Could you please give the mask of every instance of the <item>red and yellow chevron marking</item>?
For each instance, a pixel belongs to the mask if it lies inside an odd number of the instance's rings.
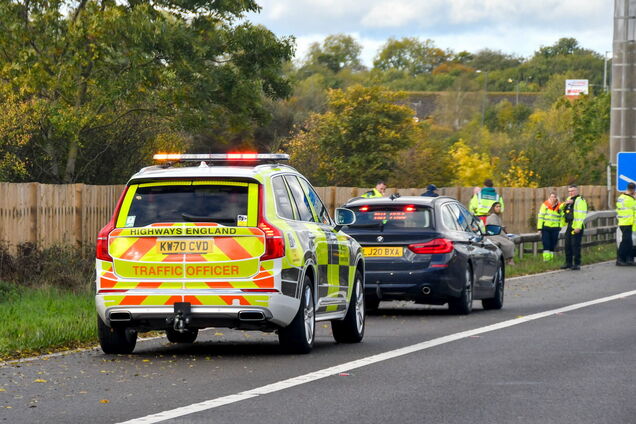
[[[125,306],[167,306],[172,305],[176,302],[188,302],[195,306],[259,306],[268,307],[270,298],[266,295],[251,295],[241,296],[229,295],[225,296],[203,295],[173,296],[164,295],[104,295],[104,307]]]

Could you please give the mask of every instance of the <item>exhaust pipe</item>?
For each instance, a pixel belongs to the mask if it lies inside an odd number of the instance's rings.
[[[423,286],[421,290],[424,295],[429,295],[431,292],[431,288],[428,286]]]
[[[111,322],[128,322],[132,320],[132,316],[130,312],[124,311],[117,311],[119,312],[114,312],[110,313],[109,317]]]
[[[259,311],[239,311],[238,316],[239,320],[244,321],[261,321],[265,320],[265,316],[263,312]]]

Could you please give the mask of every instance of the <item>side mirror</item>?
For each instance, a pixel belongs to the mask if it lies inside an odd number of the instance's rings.
[[[497,225],[487,225],[486,228],[486,234],[489,235],[498,235],[501,233],[502,227]]]
[[[335,213],[335,221],[336,225],[335,227],[335,231],[339,231],[342,227],[347,225],[351,225],[355,223],[356,219],[355,213],[351,210],[346,208],[336,208]]]

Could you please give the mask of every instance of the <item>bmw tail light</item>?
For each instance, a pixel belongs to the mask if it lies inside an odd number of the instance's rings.
[[[265,252],[261,259],[262,260],[268,260],[278,258],[285,256],[285,244],[282,232],[276,227],[267,222],[264,217],[265,213],[264,206],[264,189],[260,185],[259,190],[260,214],[258,226],[265,234]]]
[[[408,249],[417,254],[443,254],[452,252],[454,247],[452,241],[444,238],[437,238],[425,243],[412,244],[408,246]]]

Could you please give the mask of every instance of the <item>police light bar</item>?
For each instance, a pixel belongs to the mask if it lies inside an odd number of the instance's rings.
[[[225,162],[230,161],[248,161],[252,162],[257,161],[289,161],[289,154],[270,154],[248,153],[207,154],[187,154],[161,153],[153,155],[153,159],[157,161],[209,161],[221,161]]]

